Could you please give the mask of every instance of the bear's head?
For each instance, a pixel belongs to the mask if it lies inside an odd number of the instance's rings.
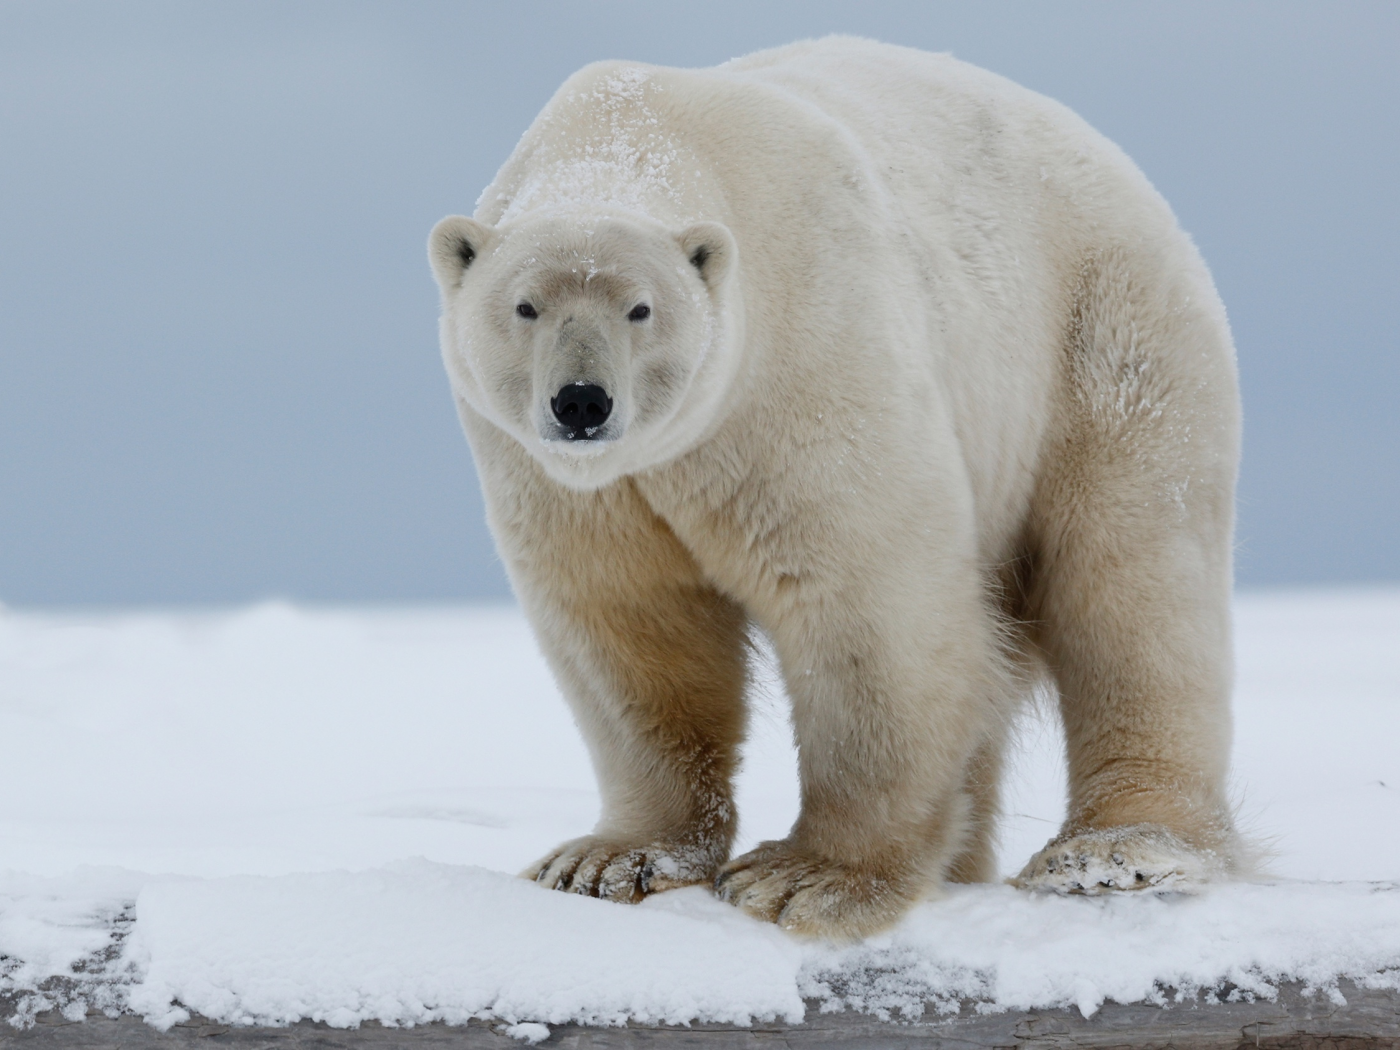
[[[591,489],[674,458],[694,446],[721,416],[738,363],[741,324],[735,240],[724,225],[707,221],[676,231],[639,215],[529,217],[493,227],[459,215],[440,220],[429,238],[429,257],[442,293],[441,341],[445,364],[456,395],[472,409],[518,440],[555,480],[576,489]]]

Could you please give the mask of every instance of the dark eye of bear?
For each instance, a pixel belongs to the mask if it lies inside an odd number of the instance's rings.
[[[516,308],[516,312],[521,318],[534,319],[538,317],[537,309],[531,304],[527,302],[521,302]]]
[[[633,307],[628,315],[628,319],[632,321],[639,321],[647,319],[651,313],[651,308],[644,302]]]

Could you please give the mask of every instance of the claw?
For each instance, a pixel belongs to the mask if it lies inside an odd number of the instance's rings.
[[[704,849],[688,844],[676,845],[656,843],[639,846],[588,836],[563,845],[536,865],[522,872],[522,876],[550,889],[634,904],[653,893],[696,882],[709,882],[714,862]]]

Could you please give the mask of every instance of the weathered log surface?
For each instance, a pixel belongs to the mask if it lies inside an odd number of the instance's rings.
[[[1297,985],[1283,987],[1275,1001],[1158,1006],[1106,1004],[1087,1021],[1074,1008],[981,1015],[969,1005],[957,1016],[930,1015],[918,1022],[884,1021],[859,1013],[823,1014],[811,1006],[802,1025],[758,1024],[748,1028],[723,1025],[598,1027],[554,1026],[542,1047],[585,1048],[700,1048],[706,1050],[789,1048],[895,1048],[916,1045],[951,1050],[991,1050],[996,1047],[1047,1050],[1146,1048],[1153,1050],[1379,1050],[1400,1050],[1400,992],[1363,990],[1343,981],[1344,1006],[1321,995],[1304,995]],[[214,1050],[218,1046],[254,1050],[505,1050],[528,1045],[503,1034],[500,1025],[480,1022],[454,1027],[436,1024],[407,1029],[368,1024],[350,1031],[307,1022],[281,1028],[230,1027],[196,1017],[163,1033],[128,1015],[113,1020],[93,1011],[85,1021],[68,1021],[56,1012],[39,1015],[34,1026],[20,1030],[0,1020],[0,1047],[30,1050],[86,1050],[105,1047],[126,1050]],[[0,998],[0,1016],[13,1016],[15,1005]]]

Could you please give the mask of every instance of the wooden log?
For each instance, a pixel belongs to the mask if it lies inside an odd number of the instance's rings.
[[[949,1050],[1079,1050],[1139,1050],[1400,1050],[1400,992],[1364,989],[1342,981],[1343,1006],[1320,994],[1304,994],[1299,985],[1284,985],[1274,1001],[1171,1004],[1167,1006],[1107,1003],[1088,1020],[1074,1008],[983,1014],[967,1003],[956,1017],[930,1013],[918,1021],[881,1021],[870,1015],[849,1012],[824,1014],[812,1003],[802,1024],[713,1025],[594,1028],[575,1025],[553,1026],[542,1047],[611,1050],[691,1048],[698,1050],[767,1050],[813,1048],[876,1050],[914,1046]],[[53,1012],[39,1015],[32,1026],[21,1030],[0,1020],[0,1047],[30,1050],[187,1050],[231,1047],[246,1050],[520,1050],[529,1045],[504,1034],[502,1024],[474,1021],[464,1026],[426,1025],[413,1028],[389,1028],[372,1022],[357,1029],[338,1029],[307,1021],[284,1027],[231,1027],[197,1017],[162,1034],[132,1015],[112,1019],[94,1011],[84,1021],[70,1021]],[[15,1001],[0,999],[0,1015],[14,1017]]]

